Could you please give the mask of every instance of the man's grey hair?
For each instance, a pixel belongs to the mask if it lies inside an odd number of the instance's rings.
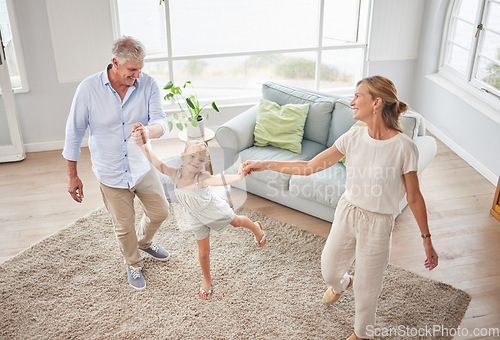
[[[131,37],[127,36],[123,36],[114,42],[112,49],[113,58],[116,58],[119,64],[122,65],[128,61],[133,62],[140,62],[144,60],[146,53],[144,45],[139,41]]]

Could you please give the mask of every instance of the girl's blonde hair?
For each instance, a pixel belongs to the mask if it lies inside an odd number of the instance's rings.
[[[408,110],[408,105],[404,102],[398,100],[397,93],[397,89],[392,81],[382,76],[373,76],[371,77],[367,77],[361,80],[357,84],[357,86],[364,84],[372,97],[373,98],[381,98],[383,103],[382,114],[382,118],[385,124],[388,128],[403,132],[402,128],[399,121],[399,118],[402,113]]]
[[[184,151],[186,153],[190,147],[195,147],[199,150],[196,152],[203,152],[207,155],[205,156],[209,156],[208,146],[203,140],[199,139],[192,139],[194,140],[190,140],[186,143]]]

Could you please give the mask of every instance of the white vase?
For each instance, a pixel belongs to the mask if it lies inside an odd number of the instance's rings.
[[[198,118],[198,126],[193,126],[190,121],[187,125],[187,136],[190,138],[200,138],[204,136],[204,129],[205,131],[204,122],[204,118],[200,116]]]

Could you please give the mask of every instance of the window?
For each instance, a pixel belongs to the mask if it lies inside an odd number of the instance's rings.
[[[209,98],[220,103],[230,103],[236,99],[260,97],[261,84],[268,80],[325,91],[339,91],[345,89],[351,92],[355,82],[363,76],[366,56],[367,23],[369,16],[369,0],[346,1],[340,0],[255,0],[251,1],[235,0],[142,0],[113,0],[115,7],[115,34],[117,38],[123,35],[133,36],[145,44],[148,54],[145,60],[144,71],[154,77],[161,86],[171,80],[178,86],[190,79],[196,88],[199,98]]]
[[[18,40],[18,33],[15,21],[15,16],[13,13],[13,4],[12,0],[0,0],[0,27],[5,55],[9,71],[12,88],[15,92],[23,92],[27,91],[26,74],[24,70],[24,64],[22,58],[21,46]]]
[[[450,4],[450,9],[440,72],[453,78],[477,92],[482,91],[481,96],[488,101],[498,105],[500,98],[500,0],[456,0]]]

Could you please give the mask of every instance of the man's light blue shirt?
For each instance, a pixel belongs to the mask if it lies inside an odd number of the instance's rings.
[[[132,87],[130,86],[122,102],[120,96],[110,85],[107,69],[87,78],[77,88],[66,125],[66,136],[63,157],[71,161],[79,161],[81,144],[88,127],[89,129],[89,149],[91,153],[92,169],[98,180],[104,185],[115,188],[133,188],[151,169],[151,165],[141,151],[130,139],[133,124],[139,122],[146,126],[155,123],[161,124],[164,134],[167,128],[166,116],[162,108],[160,90],[155,80],[142,72]]]

